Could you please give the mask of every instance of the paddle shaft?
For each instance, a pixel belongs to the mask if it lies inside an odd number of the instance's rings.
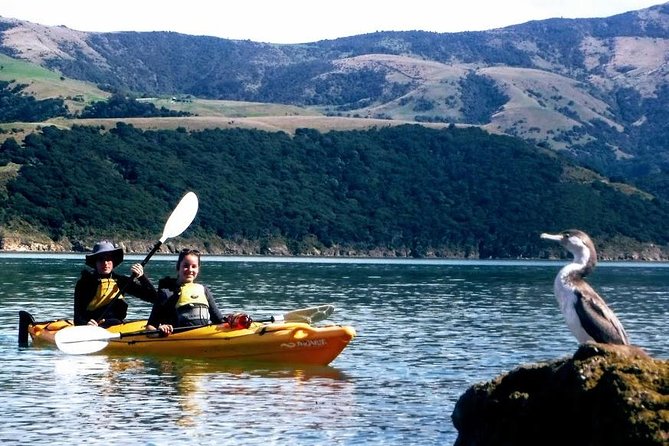
[[[334,310],[334,306],[330,305],[322,305],[320,306],[290,311],[284,314],[275,316],[274,315],[261,319],[251,319],[252,322],[265,323],[273,323],[279,321],[283,321],[290,322],[293,315],[300,314],[305,314],[311,311],[315,315],[317,312],[322,314],[325,307],[329,307],[327,312],[323,316],[325,317],[330,315]],[[138,331],[125,333],[121,333],[119,337],[137,336],[150,334],[162,334],[162,330],[140,330]],[[212,324],[201,325],[177,327],[173,329],[173,333],[183,332],[199,328],[205,327]]]
[[[100,327],[101,333],[105,333],[103,335],[80,339],[71,339],[62,341],[62,344],[72,344],[92,342],[105,342],[114,339],[139,336],[166,335],[164,332],[158,329],[150,330],[139,330],[125,333],[111,332]],[[172,334],[181,333],[210,326],[213,324],[207,324],[205,325],[198,325],[177,327],[173,328]],[[252,322],[269,323],[276,321],[273,316],[269,318],[260,320],[255,320]],[[89,326],[80,326],[83,327],[91,327]]]
[[[156,329],[154,330],[140,330],[132,332],[124,333],[120,333],[120,338],[145,335],[164,334],[161,330]],[[206,327],[212,325],[211,323],[206,325],[201,325],[187,326],[177,327],[173,328],[172,334],[185,332],[196,329]],[[274,315],[266,319],[252,320],[253,322],[264,323],[271,323],[275,321]]]

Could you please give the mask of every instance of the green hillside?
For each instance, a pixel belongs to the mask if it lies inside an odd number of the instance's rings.
[[[108,97],[109,93],[101,90],[93,84],[64,77],[53,71],[35,64],[13,58],[0,53],[0,81],[15,82],[26,85],[25,92],[31,94],[40,99],[55,98],[62,98],[72,113],[77,111],[93,101],[101,101]]]
[[[161,232],[165,217],[185,190],[196,191],[202,204],[191,233],[204,242],[222,240],[249,241],[263,254],[276,242],[285,243],[294,254],[328,250],[370,252],[380,249],[400,255],[499,258],[534,257],[544,255],[547,248],[537,237],[541,231],[578,227],[601,241],[621,237],[641,243],[667,244],[669,235],[669,205],[641,194],[629,194],[594,175],[577,177],[573,172],[583,172],[568,162],[510,137],[492,136],[477,128],[432,130],[417,125],[359,131],[336,131],[325,133],[302,129],[293,135],[239,129],[190,132],[183,130],[144,131],[122,123],[110,130],[77,126],[68,131],[51,127],[27,136],[23,146],[9,138],[0,149],[0,166],[7,189],[0,203],[0,222],[5,228],[30,227],[48,233],[52,239],[89,242],[103,236],[130,239],[151,239]]]

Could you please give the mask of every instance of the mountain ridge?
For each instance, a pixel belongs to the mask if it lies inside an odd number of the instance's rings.
[[[71,78],[93,82],[107,89],[161,95],[185,94],[208,99],[278,103],[315,108],[325,115],[409,121],[483,125],[487,130],[513,135],[554,149],[572,151],[581,161],[606,173],[635,180],[636,159],[641,163],[654,162],[634,151],[640,143],[633,130],[656,133],[664,114],[651,123],[644,110],[669,82],[669,65],[663,56],[669,52],[669,3],[599,19],[549,19],[485,31],[440,34],[420,31],[380,32],[303,44],[270,44],[164,32],[91,33],[62,27],[47,27],[14,19],[2,19],[2,53],[39,64]],[[495,109],[474,102],[483,96],[466,97],[463,85],[473,85],[493,79],[485,94],[505,94],[510,99]],[[462,110],[485,108],[474,113],[480,123]],[[636,116],[625,116],[621,109],[636,109]],[[653,166],[665,170],[665,164]]]

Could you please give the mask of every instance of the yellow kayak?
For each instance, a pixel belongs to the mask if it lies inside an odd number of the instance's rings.
[[[146,320],[132,321],[105,329],[93,326],[75,326],[69,321],[64,319],[46,322],[35,322],[27,312],[21,312],[19,343],[22,337],[21,330],[26,330],[34,344],[55,344],[66,353],[83,354],[99,351],[110,354],[139,355],[159,355],[298,364],[328,365],[341,353],[356,335],[354,328],[349,326],[333,325],[316,326],[303,322],[274,322],[270,323],[254,322],[247,328],[230,328],[228,324],[176,328],[174,333],[164,336],[154,331],[145,331]]]

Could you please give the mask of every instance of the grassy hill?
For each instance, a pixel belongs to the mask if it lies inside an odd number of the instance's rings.
[[[54,125],[60,128],[70,128],[75,125],[103,126],[112,129],[118,121],[126,122],[136,127],[149,130],[185,128],[189,130],[199,130],[215,128],[253,128],[270,131],[284,131],[292,134],[297,128],[312,128],[320,131],[365,129],[406,124],[414,121],[371,118],[331,116],[326,116],[319,107],[304,107],[280,104],[195,98],[189,95],[178,95],[163,97],[142,97],[137,100],[176,111],[183,111],[195,115],[190,117],[167,118],[79,119],[55,118],[42,123],[0,123],[0,128],[8,132],[0,135],[0,142],[11,136],[20,140],[28,133],[37,131],[45,125]],[[12,81],[27,85],[25,92],[34,95],[37,99],[62,98],[71,113],[75,113],[94,102],[107,99],[110,94],[87,82],[69,79],[57,73],[29,62],[17,60],[0,54],[0,80]],[[444,124],[429,124],[425,126],[436,128],[444,127]]]
[[[32,94],[40,99],[53,98],[60,98],[64,99],[69,109],[74,112],[95,101],[105,100],[110,94],[101,90],[89,82],[81,81],[68,78],[53,71],[32,63],[15,59],[0,53],[0,80],[13,81],[27,85],[26,92]]]

